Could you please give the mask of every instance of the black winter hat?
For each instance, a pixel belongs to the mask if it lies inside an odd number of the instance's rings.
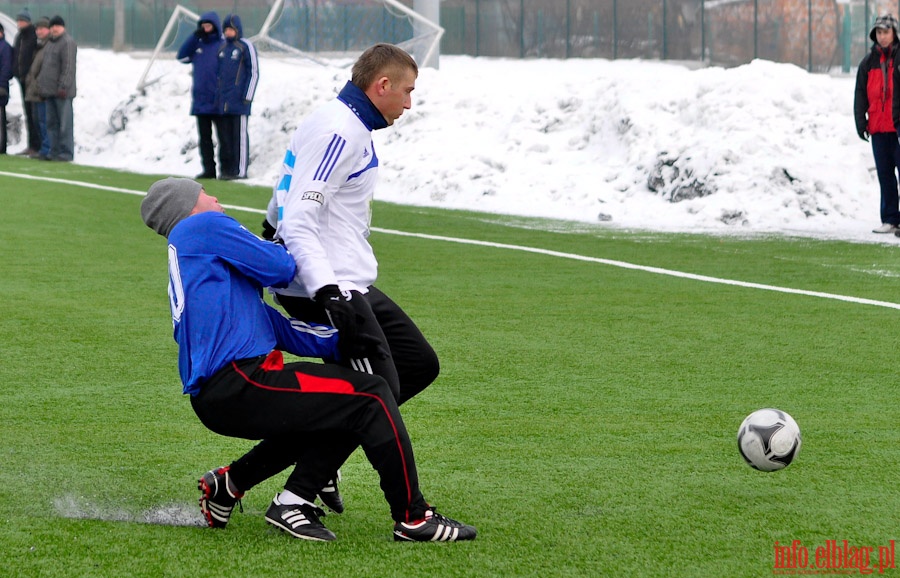
[[[61,16],[59,15],[55,15],[50,19],[49,24],[51,27],[57,25],[65,27],[65,22]]]
[[[875,20],[869,36],[872,41],[876,41],[876,29],[894,29],[895,39],[898,34],[898,21],[892,14],[888,13],[877,17]]]
[[[16,19],[17,21],[32,22],[32,19],[30,14],[27,8],[25,8],[21,13],[17,14]]]

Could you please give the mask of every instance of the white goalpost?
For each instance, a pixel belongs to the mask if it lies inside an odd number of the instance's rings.
[[[438,0],[416,0],[415,6],[422,14],[396,0],[344,0],[338,8],[330,3],[299,0],[276,0],[257,34],[249,37],[261,53],[267,51],[297,56],[321,64],[325,64],[322,54],[349,57],[355,56],[371,44],[382,41],[396,44],[409,52],[420,66],[437,67],[440,45],[444,30],[434,19],[438,16]],[[152,73],[154,66],[168,52],[175,52],[184,37],[194,29],[199,18],[197,13],[179,4],[174,9],[164,29],[137,85],[139,93],[163,77]],[[304,25],[316,31],[312,41],[306,36],[301,37],[297,29]],[[320,49],[304,49],[298,46],[301,40]],[[331,46],[341,34],[343,45],[338,47]]]
[[[350,64],[363,50],[378,42],[387,42],[398,45],[411,54],[420,67],[430,66],[436,68],[444,29],[431,19],[438,17],[439,0],[413,0],[420,13],[397,0],[342,0],[338,2],[319,0],[275,0],[258,32],[248,38],[256,46],[258,53],[300,58],[322,65],[334,64],[337,58],[343,67]],[[185,39],[195,31],[200,15],[180,4],[175,6],[137,84],[135,92],[112,112],[108,123],[112,132],[124,131],[130,115],[140,111],[142,95],[173,69],[167,65]]]
[[[436,66],[444,29],[433,20],[396,0],[346,0],[340,4],[347,20],[348,14],[361,19],[347,27],[362,30],[369,26],[374,28],[379,23],[364,20],[372,18],[373,8],[382,8],[392,21],[389,26],[395,35],[399,29],[408,28],[408,34],[399,38],[380,37],[376,34],[361,35],[358,40],[365,44],[342,50],[326,49],[322,52],[347,56],[361,52],[370,44],[380,41],[390,42],[402,47],[414,57],[420,66]],[[305,17],[311,10],[316,20],[316,29],[320,23],[325,25],[337,19],[336,8],[325,3],[307,2],[300,0],[276,0],[260,30],[251,40],[258,45],[293,54],[316,61],[312,54],[317,51],[303,50],[279,38],[279,31],[296,24],[296,14],[301,11]],[[347,35],[344,42],[354,40]],[[288,17],[288,11],[295,20]],[[428,0],[435,3],[439,0]]]
[[[177,31],[180,23],[189,20],[195,24],[201,16],[179,4],[174,9],[163,31],[139,81],[137,87],[137,91],[142,91],[148,86],[158,81],[162,77],[157,77],[148,81],[148,78],[152,65],[156,62],[163,50],[173,48],[177,35],[173,35],[173,31]]]

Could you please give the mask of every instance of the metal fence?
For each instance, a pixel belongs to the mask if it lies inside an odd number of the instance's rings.
[[[441,23],[446,29],[441,53],[524,58],[533,57],[571,58],[575,57],[632,58],[695,60],[724,65],[740,65],[757,58],[796,64],[811,71],[825,71],[839,67],[846,71],[853,70],[872,44],[867,35],[875,16],[885,12],[900,13],[900,2],[868,0],[443,0],[441,7]]]
[[[757,58],[796,64],[811,71],[853,70],[872,44],[867,35],[875,16],[884,12],[900,13],[900,0],[442,0],[440,10],[441,25],[445,28],[440,53],[517,58],[637,58],[703,61],[727,66],[743,64]],[[210,10],[240,13],[247,36],[261,28],[273,0],[176,2],[172,0],[119,0],[125,7],[125,47],[142,51],[154,47],[177,3],[198,13]],[[13,16],[27,7],[34,18],[59,14],[67,21],[67,29],[81,46],[112,48],[115,22],[114,0],[47,1],[43,0],[0,0],[0,11]],[[342,26],[308,26],[301,32],[303,49],[346,45],[347,21],[363,18],[365,10],[385,10],[372,2],[362,7],[352,0],[294,0],[295,5],[332,14],[346,12]],[[411,8],[414,0],[403,0]]]

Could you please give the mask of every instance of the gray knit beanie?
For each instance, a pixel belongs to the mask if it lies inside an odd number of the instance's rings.
[[[196,204],[203,186],[199,183],[191,179],[170,177],[155,182],[149,189],[147,194],[141,204],[141,215],[146,225],[161,235],[168,237],[172,229],[182,220],[189,216]]]

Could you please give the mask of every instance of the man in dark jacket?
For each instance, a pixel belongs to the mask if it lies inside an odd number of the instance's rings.
[[[23,155],[29,155],[36,154],[40,148],[41,142],[37,120],[34,116],[32,109],[26,99],[26,79],[36,52],[37,41],[36,32],[27,8],[16,16],[18,31],[14,44],[14,58],[13,75],[18,80],[22,95],[27,137],[27,148],[16,154]]]
[[[40,95],[40,91],[37,79],[42,68],[44,55],[44,49],[50,40],[49,17],[40,17],[34,24],[37,40],[37,46],[32,63],[26,78],[26,87],[25,99],[34,116],[37,126],[40,139],[40,148],[34,153],[29,155],[29,159],[50,160],[50,139],[47,130],[47,123],[46,102]]]
[[[65,22],[61,16],[57,15],[51,18],[49,22],[50,35],[48,44],[43,48],[44,54],[42,66],[37,78],[40,96],[46,100],[47,130],[50,142],[49,160],[71,162],[74,158],[74,131],[73,100],[76,95],[76,59],[77,47],[73,38],[66,33]]]
[[[246,178],[250,159],[249,149],[248,121],[252,102],[258,82],[258,62],[256,49],[252,43],[243,37],[242,25],[239,16],[235,14],[230,14],[223,20],[225,42],[219,52],[218,81],[219,111],[223,116],[224,129],[220,143],[220,147],[229,149],[228,157],[232,163],[230,167],[223,166],[219,178],[223,180],[242,179]]]
[[[229,151],[222,146],[224,127],[222,123],[222,116],[217,107],[218,79],[217,79],[219,51],[224,43],[221,32],[220,20],[216,12],[210,11],[203,14],[199,20],[196,31],[182,45],[177,54],[178,61],[192,64],[193,83],[191,115],[195,116],[197,120],[200,153],[203,171],[196,178],[201,179],[216,179],[216,168],[212,135],[212,127],[215,123],[219,143],[219,160],[222,170],[230,166]]]
[[[894,233],[900,224],[900,201],[898,193],[897,169],[900,165],[900,145],[894,122],[900,119],[893,89],[896,84],[894,66],[897,62],[898,40],[897,32],[898,22],[892,15],[886,14],[877,18],[869,34],[874,43],[870,52],[860,63],[857,74],[854,103],[854,114],[857,133],[861,139],[866,140],[870,138],[879,182],[881,199],[880,208],[881,226],[872,231],[876,233]]]
[[[6,42],[4,30],[0,23],[0,154],[7,154],[7,129],[6,106],[9,101],[9,82],[13,75],[13,48]]]

